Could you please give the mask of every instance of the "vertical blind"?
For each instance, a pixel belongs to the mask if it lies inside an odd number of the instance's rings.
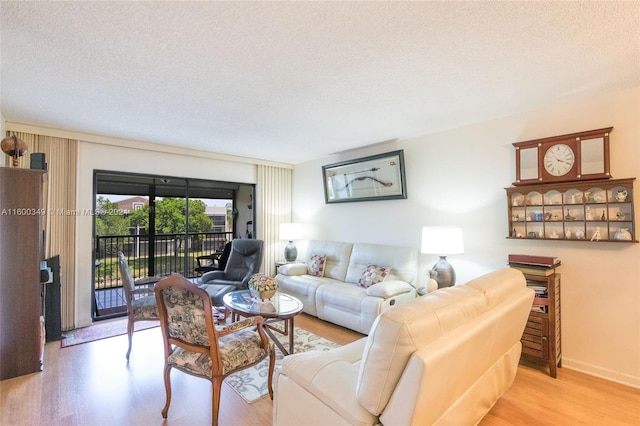
[[[271,275],[275,273],[275,261],[283,258],[285,244],[278,236],[280,223],[291,222],[292,216],[292,170],[278,167],[258,165],[257,170],[256,201],[258,219],[257,238],[264,240],[264,254],[262,271],[266,274]]]
[[[29,153],[44,153],[48,165],[47,180],[44,189],[43,199],[47,213],[45,217],[45,259],[59,254],[61,269],[61,326],[63,330],[73,329],[75,325],[75,305],[76,217],[74,213],[77,207],[76,196],[78,141],[64,138],[51,137],[19,132],[7,132],[9,136],[14,135],[23,140],[27,146],[27,155],[21,159],[20,168],[30,168]]]

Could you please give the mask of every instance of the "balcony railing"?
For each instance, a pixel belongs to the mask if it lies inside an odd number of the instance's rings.
[[[122,251],[127,259],[134,280],[149,276],[162,276],[174,273],[179,273],[186,277],[193,277],[197,276],[195,269],[198,265],[197,256],[207,255],[222,250],[226,242],[233,238],[233,232],[208,232],[206,233],[176,234],[161,234],[155,235],[153,246],[150,251],[150,237],[146,235],[121,235],[97,236],[95,250],[96,258],[94,286],[95,300],[94,318],[103,318],[121,315],[126,309],[121,278],[117,258],[118,251]],[[150,259],[150,252],[154,253]]]

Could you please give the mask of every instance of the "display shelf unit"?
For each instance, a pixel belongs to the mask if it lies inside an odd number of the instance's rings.
[[[544,239],[582,241],[638,242],[635,236],[634,195],[633,188],[635,177],[625,179],[595,180],[588,181],[530,185],[505,188],[507,194],[509,233],[507,238],[532,239]]]
[[[561,274],[554,273],[548,276],[542,276],[525,274],[528,286],[543,286],[547,288],[548,303],[546,312],[532,310],[530,314],[521,339],[522,347],[522,356],[532,358],[544,362],[549,369],[550,377],[557,378],[557,368],[561,366],[561,352],[560,295]]]

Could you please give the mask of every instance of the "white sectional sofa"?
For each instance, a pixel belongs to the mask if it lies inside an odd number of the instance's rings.
[[[418,250],[414,248],[358,243],[335,242],[312,240],[308,244],[304,258],[306,263],[294,263],[281,266],[276,277],[280,291],[302,300],[306,313],[367,335],[377,316],[392,307],[406,303],[416,298],[416,290],[415,285],[418,267]],[[383,281],[366,288],[360,286],[358,282],[369,265],[389,268],[389,273]],[[326,260],[323,276],[317,276],[309,274],[309,266],[314,255],[325,256]]]
[[[383,313],[375,322],[368,336],[347,345],[328,351],[312,351],[293,354],[284,358],[274,377],[273,426],[325,425],[421,425],[473,425],[478,423],[514,382],[521,351],[521,337],[531,309],[534,292],[527,288],[523,273],[514,269],[506,268],[473,280],[466,284],[440,289]]]

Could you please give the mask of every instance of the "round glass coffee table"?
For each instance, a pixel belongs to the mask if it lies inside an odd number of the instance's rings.
[[[278,292],[269,300],[265,301],[261,301],[253,297],[249,290],[232,291],[224,295],[223,300],[226,309],[230,311],[232,321],[235,321],[240,317],[262,316],[265,320],[263,324],[265,332],[266,332],[285,356],[294,352],[294,317],[302,311],[303,305],[301,301],[294,297],[283,293]],[[272,330],[288,336],[289,340],[289,349],[287,350],[272,332]],[[279,321],[284,321],[284,330],[280,330],[271,326],[270,324]]]

